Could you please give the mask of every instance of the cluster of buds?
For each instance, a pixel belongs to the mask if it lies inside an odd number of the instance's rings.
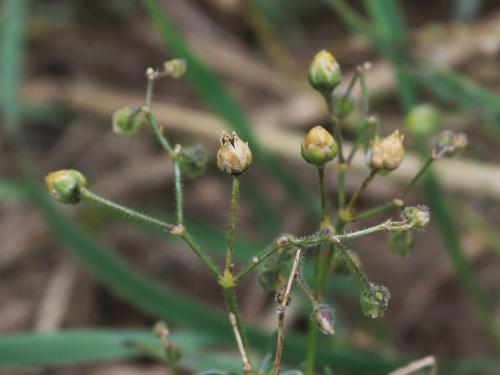
[[[173,60],[166,61],[163,65],[162,69],[158,69],[148,68],[146,72],[147,79],[151,81],[162,78],[166,77],[170,77],[176,79],[181,78],[185,74],[186,70],[186,61],[182,59],[171,59]]]
[[[368,165],[375,170],[390,171],[397,169],[400,165],[404,157],[404,148],[403,144],[404,136],[400,134],[398,129],[388,136],[383,138],[376,137],[369,148],[366,156]]]
[[[220,170],[226,173],[232,174],[234,176],[242,175],[250,166],[252,162],[252,154],[247,142],[243,142],[233,130],[231,136],[225,131],[223,131],[219,142],[219,147],[217,153],[217,164]]]
[[[464,133],[460,132],[447,131],[442,132],[436,136],[433,143],[432,156],[435,160],[442,157],[451,157],[455,156],[459,153],[464,149],[468,142],[467,137]]]
[[[320,166],[335,158],[337,154],[337,145],[332,135],[327,130],[320,126],[316,126],[309,130],[301,145],[301,152],[304,159],[308,162],[315,165]]]
[[[388,288],[382,285],[377,284],[373,283],[369,283],[368,288],[364,290],[361,294],[360,301],[362,311],[364,315],[373,318],[377,318],[382,317],[388,306],[390,298],[390,292]]]
[[[81,198],[81,189],[86,186],[86,179],[83,174],[76,170],[69,169],[67,170],[61,170],[49,173],[45,178],[46,185],[49,193],[54,199],[64,204],[76,204],[80,202]]]
[[[178,348],[171,342],[169,338],[170,332],[165,322],[159,321],[154,325],[153,329],[154,335],[161,340],[162,345],[166,359],[171,366],[173,366],[182,358],[182,354]]]

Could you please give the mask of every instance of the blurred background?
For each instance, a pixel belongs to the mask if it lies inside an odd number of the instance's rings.
[[[457,159],[437,161],[430,177],[420,182],[405,202],[431,205],[431,227],[418,234],[413,252],[404,259],[390,253],[384,232],[352,242],[352,249],[358,253],[368,277],[389,287],[393,296],[387,313],[378,321],[363,317],[359,307],[359,284],[352,276],[333,277],[326,297],[336,309],[336,335],[321,342],[318,364],[332,368],[334,373],[385,373],[412,359],[434,354],[443,373],[498,374],[500,302],[500,95],[500,2],[492,0],[348,1],[266,0],[134,0],[108,1],[4,0],[0,6],[2,132],[0,136],[0,372],[8,374],[162,374],[167,367],[144,357],[133,342],[154,341],[149,329],[159,317],[167,322],[184,354],[182,368],[185,374],[208,368],[239,369],[239,361],[226,320],[222,295],[212,276],[181,242],[87,203],[74,208],[54,204],[41,188],[44,174],[64,167],[82,170],[94,192],[169,220],[175,209],[171,165],[145,125],[135,137],[124,137],[111,132],[111,115],[119,107],[143,103],[146,67],[160,67],[165,60],[179,56],[188,62],[186,79],[160,81],[155,88],[153,111],[174,143],[203,144],[210,158],[204,175],[185,181],[187,224],[218,262],[222,261],[231,181],[217,170],[214,158],[221,129],[236,129],[252,148],[256,161],[244,178],[236,255],[240,265],[282,232],[306,234],[316,230],[318,205],[315,170],[300,158],[300,141],[309,127],[329,123],[324,101],[307,85],[306,69],[314,53],[323,47],[333,53],[342,67],[345,87],[359,63],[372,62],[366,77],[371,100],[371,113],[379,115],[385,135],[398,128],[405,134],[405,113],[418,103],[432,103],[443,112],[444,128],[466,132],[471,146]],[[248,322],[255,358],[263,358],[276,328],[276,307],[272,293],[264,292],[253,275],[238,289],[244,321]],[[421,148],[412,134],[406,134],[406,158],[398,171],[376,179],[359,201],[367,209],[395,197],[420,167]],[[299,294],[286,317],[291,339],[285,342],[285,361],[290,367],[301,368],[310,309]],[[350,194],[368,173],[360,152],[346,181]],[[336,176],[334,162],[327,171],[328,192],[333,202],[336,196]],[[370,220],[369,225],[398,214],[393,211]],[[356,132],[347,126],[343,135],[351,143]]]

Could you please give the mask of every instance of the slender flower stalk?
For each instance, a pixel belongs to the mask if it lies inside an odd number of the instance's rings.
[[[226,263],[225,268],[225,272],[231,272],[232,268],[232,259],[234,244],[236,223],[237,219],[240,184],[240,180],[238,176],[233,176],[232,182],[231,201],[230,213],[229,226],[227,240]]]
[[[366,189],[378,172],[378,170],[374,169],[369,172],[371,173],[365,178],[365,179],[360,186],[355,192],[352,196],[346,208],[347,212],[351,214],[353,209],[359,198]]]
[[[286,308],[289,303],[289,295],[294,281],[297,276],[298,272],[297,271],[302,251],[299,247],[296,251],[289,277],[283,294],[281,297],[281,301],[280,305],[278,309],[278,330],[277,345],[273,369],[273,374],[278,375],[280,368],[282,355],[284,339],[284,324],[285,314]]]

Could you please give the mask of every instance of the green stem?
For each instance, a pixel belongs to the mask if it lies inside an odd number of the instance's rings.
[[[343,163],[339,163],[338,166],[338,211],[344,210],[346,198],[345,193],[345,177],[347,169],[347,164]]]
[[[162,132],[161,128],[152,114],[149,108],[150,107],[144,107],[143,112],[148,122],[151,126],[158,140],[161,145],[168,153],[172,153],[172,148],[168,140],[162,133]]]
[[[256,256],[254,256],[250,262],[246,264],[234,278],[234,282],[237,283],[246,276],[254,270],[255,268],[281,248],[281,246],[275,241],[267,247]]]
[[[192,250],[202,261],[217,278],[222,277],[221,273],[218,268],[215,264],[213,260],[204,252],[194,239],[190,233],[185,230],[179,236]]]
[[[352,212],[353,207],[354,207],[362,193],[363,193],[369,184],[373,179],[379,170],[373,169],[358,189],[353,195],[350,200],[347,206],[347,208],[348,212]]]
[[[220,272],[215,264],[207,254],[197,245],[192,237],[182,225],[174,225],[149,216],[109,200],[94,193],[85,188],[80,189],[81,198],[85,199],[104,206],[126,215],[145,224],[157,226],[181,238],[203,262],[217,277],[221,276]]]
[[[240,187],[240,182],[239,177],[233,176],[232,184],[230,213],[228,234],[227,239],[227,244],[226,259],[225,272],[231,273],[232,263],[233,248],[234,246],[235,232],[238,210],[239,193]]]
[[[175,191],[176,195],[176,202],[177,224],[182,226],[184,222],[183,207],[183,201],[182,178],[180,166],[177,157],[174,157],[173,162]]]
[[[249,372],[251,373],[251,365],[247,353],[248,344],[248,340],[245,332],[237,302],[234,286],[228,288],[224,288],[224,295],[228,310],[231,315],[234,316],[235,326],[236,330],[235,335],[237,335],[236,340],[241,339],[242,347],[242,359],[244,368],[249,364],[250,369],[246,369],[245,373]],[[233,320],[230,318],[231,322]]]
[[[331,226],[330,222],[328,205],[328,201],[326,189],[324,176],[325,170],[324,166],[319,166],[317,169],[320,194],[321,217],[320,222],[320,228],[323,229],[328,228]]]
[[[352,221],[360,221],[376,215],[392,208],[398,207],[398,205],[393,200],[367,210],[353,217]]]
[[[81,198],[89,200],[107,207],[126,215],[134,219],[142,222],[149,225],[153,225],[165,229],[172,227],[172,224],[163,221],[149,216],[124,206],[118,204],[94,193],[85,188],[81,188],[80,191]]]
[[[366,276],[355,262],[352,257],[349,251],[345,246],[341,245],[340,245],[336,247],[339,251],[341,255],[346,262],[353,273],[359,278],[366,288],[369,288],[370,284],[369,281]]]
[[[154,85],[154,79],[152,79],[148,77],[147,82],[145,98],[145,104],[148,109],[150,108],[152,100],[152,97]]]
[[[406,186],[401,194],[401,199],[404,198],[414,185],[422,176],[432,164],[436,159],[429,157],[431,158],[427,159],[425,163],[424,163],[419,171]]]

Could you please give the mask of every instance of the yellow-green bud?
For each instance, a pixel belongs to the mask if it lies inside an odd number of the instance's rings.
[[[412,133],[419,136],[427,136],[435,133],[440,130],[442,124],[442,120],[441,115],[437,108],[429,104],[420,104],[422,105],[415,106],[408,114],[405,121],[407,129]]]
[[[316,126],[309,130],[301,145],[301,152],[304,159],[308,162],[315,165],[320,166],[333,159],[334,159],[337,154],[337,145],[332,135],[327,130],[320,126]]]
[[[376,138],[369,149],[367,156],[369,166],[374,169],[381,170],[391,171],[399,167],[404,157],[404,149],[403,144],[404,136],[400,134],[398,130],[397,130],[387,137],[383,138]]]
[[[186,70],[186,61],[182,59],[173,59],[164,63],[164,75],[169,76],[173,78],[180,78],[185,74]]]
[[[223,131],[220,140],[219,147],[217,153],[217,164],[220,170],[227,173],[237,176],[245,172],[250,166],[252,162],[252,154],[247,142],[242,142],[234,131],[230,135],[225,131]]]
[[[320,50],[314,57],[308,69],[308,80],[312,87],[324,95],[327,95],[333,91],[340,83],[342,79],[342,73],[339,65],[332,54],[325,50]]]
[[[127,106],[115,111],[112,117],[112,126],[114,132],[123,135],[130,136],[135,134],[138,130],[141,124],[140,112],[135,108]]]
[[[467,137],[464,133],[460,132],[455,132],[446,130],[437,135],[434,141],[434,146],[432,150],[432,157],[435,159],[445,156],[446,157],[452,157],[456,155],[462,151],[466,146],[468,142]]]
[[[66,204],[75,204],[79,202],[81,198],[80,193],[81,188],[85,187],[86,183],[86,178],[79,171],[73,170],[61,170],[59,171],[49,173],[45,178],[47,188],[50,195],[59,202]]]
[[[422,229],[427,226],[430,220],[430,211],[428,207],[421,205],[413,207],[406,207],[402,210],[401,215],[402,220],[408,224],[415,229]]]
[[[328,305],[324,304],[320,304],[315,307],[313,311],[313,315],[314,319],[318,326],[320,330],[323,334],[332,335],[334,334],[334,318],[333,309]]]

